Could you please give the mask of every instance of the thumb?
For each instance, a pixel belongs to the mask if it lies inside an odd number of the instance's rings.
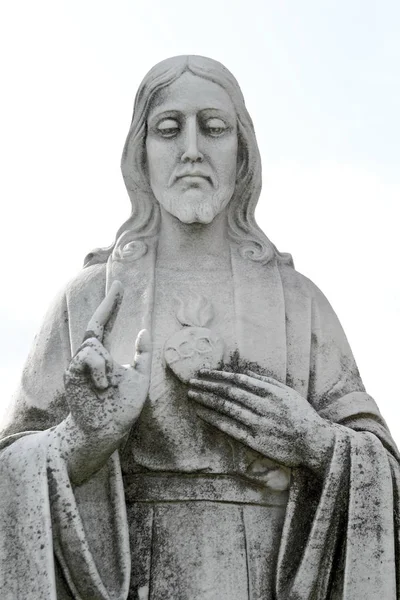
[[[151,337],[149,331],[144,329],[139,332],[136,340],[135,345],[136,350],[133,363],[133,368],[140,373],[146,375],[150,375],[151,362],[152,354],[152,346]]]

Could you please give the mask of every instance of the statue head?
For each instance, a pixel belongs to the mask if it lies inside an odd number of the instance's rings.
[[[136,95],[132,121],[122,155],[121,168],[132,206],[131,216],[118,230],[115,243],[109,248],[95,250],[86,257],[86,265],[104,261],[112,251],[120,258],[135,259],[145,252],[150,239],[157,235],[160,221],[160,205],[182,221],[208,223],[222,210],[227,210],[228,232],[230,239],[238,244],[241,254],[253,260],[267,261],[274,256],[286,261],[291,259],[280,254],[257,225],[254,214],[261,190],[261,160],[252,122],[236,79],[221,63],[209,58],[193,55],[168,58],[155,65],[147,74],[140,85]],[[196,111],[193,105],[196,84],[203,99],[211,98],[220,110],[212,112]],[[196,121],[207,144],[207,152],[213,152],[213,160],[207,160],[192,133]],[[181,125],[182,112],[186,111],[184,136],[177,134]],[[168,111],[168,102],[174,98],[174,111]],[[182,101],[177,110],[177,99]],[[202,175],[196,177],[196,171]]]
[[[187,71],[171,84],[157,92],[152,101],[147,120],[146,147],[146,164],[150,186],[155,197],[163,209],[185,224],[198,223],[207,224],[226,208],[234,192],[237,166],[237,125],[236,112],[228,93],[218,84]]]

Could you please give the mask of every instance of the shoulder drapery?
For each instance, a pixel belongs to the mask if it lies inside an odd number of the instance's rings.
[[[63,374],[82,339],[88,320],[104,296],[105,284],[105,271],[103,266],[89,268],[54,302],[47,315],[27,361],[0,448],[0,599],[6,600],[68,600],[126,600],[129,587],[130,561],[128,533],[122,480],[118,452],[90,480],[74,488],[69,481],[65,463],[57,445],[58,438],[53,428],[67,416],[68,410],[63,391]]]
[[[311,327],[309,400],[322,417],[333,424],[337,436],[331,459],[322,481],[313,480],[310,474],[301,469],[294,469],[280,551],[277,579],[277,599],[296,600],[302,598],[345,600],[360,598],[371,600],[378,597],[393,600],[399,597],[399,522],[399,454],[375,402],[365,391],[346,337],[336,316],[323,294],[308,280],[301,278],[301,283],[311,294]],[[298,293],[289,282],[290,274],[284,268],[282,272],[287,306],[298,303]],[[299,323],[295,321],[287,328],[288,344],[296,339]]]
[[[373,400],[366,394],[345,335],[329,303],[315,286],[288,266],[264,265],[244,260],[232,249],[238,349],[242,358],[258,364],[270,375],[291,386],[306,397],[323,418],[331,422],[336,432],[335,447],[323,478],[319,480],[305,469],[294,469],[277,569],[276,596],[278,600],[355,600],[375,600],[378,596],[390,600],[398,598],[398,569],[399,459],[397,449]],[[54,561],[55,553],[75,599],[126,599],[130,562],[127,547],[127,528],[121,476],[117,454],[89,481],[73,489],[69,485],[65,467],[48,430],[64,418],[68,411],[63,393],[62,374],[81,341],[87,322],[104,296],[107,283],[105,264],[86,269],[55,304],[46,319],[28,360],[6,433],[37,432],[6,439],[0,457],[2,473],[0,499],[2,535],[0,589],[2,599],[17,600],[28,596],[33,600],[57,598]],[[133,263],[111,262],[108,266],[108,284],[115,278],[121,279],[125,288],[125,297],[108,346],[117,360],[124,363],[131,360],[133,342],[139,329],[150,323],[154,269],[154,248],[141,259]]]
[[[117,452],[113,455],[106,465],[87,482],[81,486],[73,488],[70,483],[65,463],[57,447],[57,438],[51,429],[40,432],[31,432],[6,438],[2,443],[0,467],[0,597],[4,600],[62,600],[72,598],[79,600],[125,600],[129,589],[130,556],[123,487]],[[63,577],[56,577],[56,571],[61,566]],[[72,595],[65,586],[64,580],[68,582]]]

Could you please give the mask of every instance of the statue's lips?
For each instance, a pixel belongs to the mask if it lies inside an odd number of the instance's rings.
[[[190,180],[194,182],[204,180],[204,179],[210,183],[212,185],[212,181],[210,177],[202,173],[197,172],[193,172],[193,173],[184,174],[177,177],[177,180],[182,179],[186,180]]]

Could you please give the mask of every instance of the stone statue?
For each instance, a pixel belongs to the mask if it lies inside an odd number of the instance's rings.
[[[366,394],[345,335],[329,303],[316,286],[294,269],[291,256],[279,252],[255,223],[254,212],[261,188],[261,163],[253,127],[238,84],[227,69],[214,60],[198,56],[181,56],[162,61],[147,74],[137,93],[132,123],[123,153],[122,171],[132,204],[132,214],[119,230],[114,245],[88,254],[83,271],[67,287],[51,308],[30,354],[3,438],[0,455],[0,599],[5,600],[339,600],[399,599],[399,453],[373,399]]]

